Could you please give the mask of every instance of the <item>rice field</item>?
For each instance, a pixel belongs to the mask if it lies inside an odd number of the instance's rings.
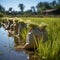
[[[39,59],[44,60],[60,60],[60,18],[23,18],[21,19],[27,20],[27,19],[31,20],[31,21],[36,23],[37,24],[41,24],[39,23],[43,22],[49,25],[47,27],[48,35],[48,39],[44,44],[41,39],[40,41],[39,39],[39,43],[37,45],[37,49],[38,53],[37,53],[39,57]]]
[[[41,39],[40,41],[39,39],[39,43],[37,45],[37,52],[36,52],[39,58],[39,59],[44,60],[60,60],[60,18],[42,18],[28,17],[20,17],[22,18],[18,18],[18,20],[23,19],[24,21],[31,20],[27,22],[29,23],[30,21],[35,23],[39,25],[42,21],[43,22],[47,24],[48,25],[46,29],[47,29],[48,33],[48,39],[44,44]],[[25,33],[25,35],[26,35],[26,34]],[[25,37],[24,38],[25,40]]]

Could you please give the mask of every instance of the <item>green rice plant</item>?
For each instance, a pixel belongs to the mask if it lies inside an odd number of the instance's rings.
[[[21,33],[20,32],[23,42],[24,44],[26,41],[27,32],[28,32],[27,28],[24,28]]]
[[[36,43],[37,46],[38,53],[37,53],[40,59],[43,60],[44,59],[44,60],[59,60],[60,59],[60,53],[59,52],[60,52],[60,43],[59,42],[60,42],[60,20],[59,20],[60,18],[28,18],[28,19],[30,19],[32,22],[36,22],[36,23],[40,24],[41,22],[44,22],[48,24],[48,28],[47,29],[48,29],[48,40],[45,43],[43,43],[43,38],[41,40],[38,40],[39,41],[38,44],[35,38],[34,39]],[[27,18],[26,18],[27,19]]]
[[[59,54],[60,50],[60,40],[59,42],[60,38],[60,30],[59,26],[60,28],[58,21],[57,24],[54,20],[51,24],[50,22],[49,28],[48,26],[49,30],[48,34],[49,32],[48,39],[44,44],[43,41],[44,40],[39,40],[38,47],[37,46],[38,51],[38,55],[40,58],[40,59],[44,60],[42,59],[47,60],[59,60],[60,58],[60,52]]]

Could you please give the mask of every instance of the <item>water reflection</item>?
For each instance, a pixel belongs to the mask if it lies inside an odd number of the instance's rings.
[[[6,31],[2,26],[0,29],[0,51],[2,54],[0,56],[0,60],[28,60],[27,57],[27,56],[25,52],[23,50],[19,52],[15,51],[14,46],[14,38],[12,37],[8,37],[8,31]]]
[[[34,51],[31,51],[27,50],[25,51],[28,56],[28,59],[31,60],[39,60],[37,56]]]
[[[37,58],[34,52],[34,51],[25,50],[21,49],[23,50],[18,50],[18,51],[14,49],[14,47],[17,43],[17,45],[21,44],[19,42],[19,38],[15,37],[14,37],[10,34],[9,34],[7,30],[5,30],[2,26],[0,29],[0,51],[2,54],[0,56],[0,60],[37,60]],[[9,37],[8,38],[8,36],[9,36]]]

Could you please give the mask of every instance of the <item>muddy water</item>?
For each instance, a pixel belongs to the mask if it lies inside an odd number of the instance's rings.
[[[0,60],[28,60],[27,56],[28,58],[28,56],[24,50],[19,51],[15,51],[14,46],[14,38],[12,37],[8,37],[8,31],[6,31],[2,26],[0,29]]]

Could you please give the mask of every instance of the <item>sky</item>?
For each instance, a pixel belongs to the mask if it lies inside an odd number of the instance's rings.
[[[18,6],[19,4],[23,3],[25,6],[25,10],[24,8],[25,11],[31,8],[31,6],[35,6],[40,2],[52,2],[54,0],[0,0],[0,4],[4,7],[5,7],[6,11],[7,10],[11,7],[14,9],[12,10],[19,11],[20,10]]]

